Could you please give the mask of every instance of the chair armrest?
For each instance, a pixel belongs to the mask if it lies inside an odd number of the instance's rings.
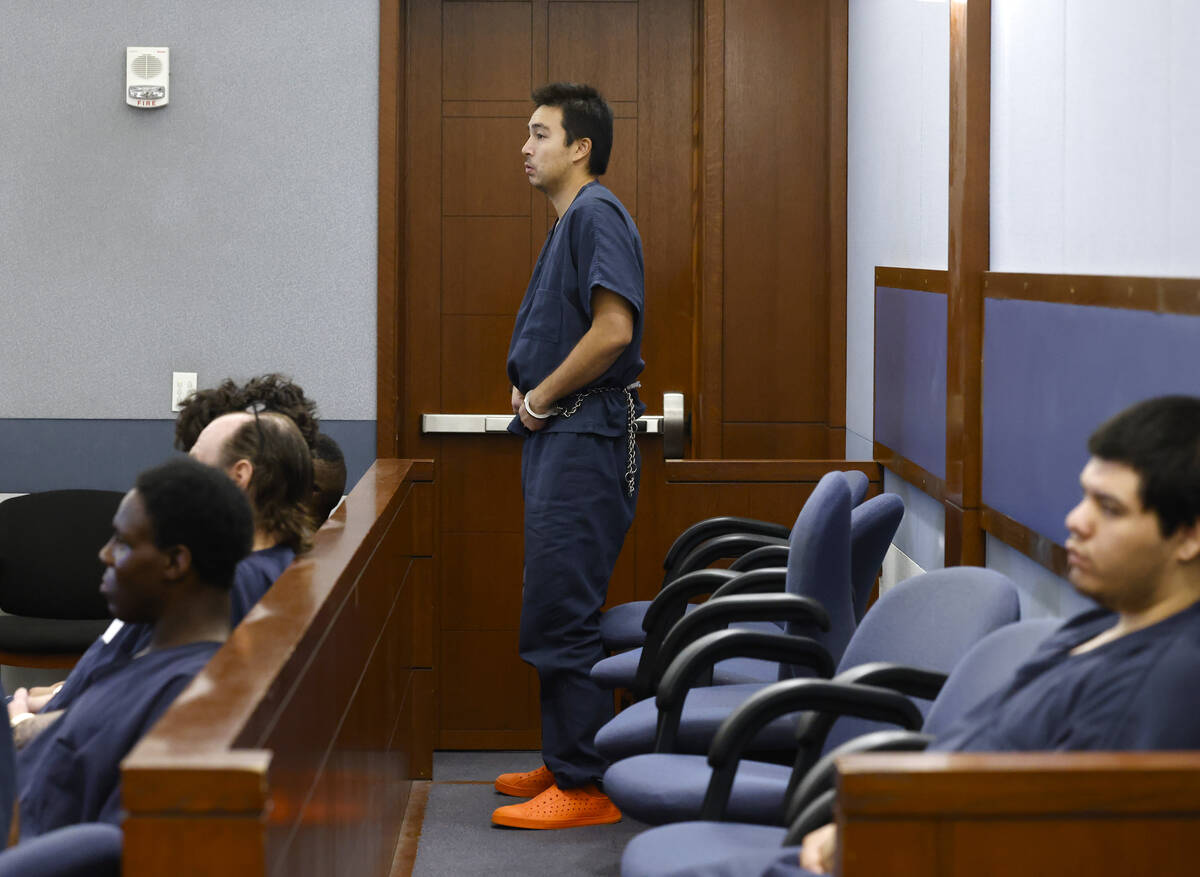
[[[737,558],[752,550],[766,546],[787,544],[786,539],[774,536],[755,533],[732,533],[711,538],[699,544],[673,564],[664,574],[664,583],[688,572],[708,567],[717,560]]]
[[[773,684],[752,695],[721,724],[709,748],[708,763],[713,768],[700,819],[721,819],[739,762],[747,746],[763,727],[780,716],[803,711],[834,712],[840,715],[889,722],[909,730],[921,727],[923,716],[911,700],[896,692],[870,686],[841,683],[827,680],[793,679]]]
[[[695,597],[712,593],[725,583],[739,574],[723,569],[701,569],[686,574],[664,585],[648,606],[642,620],[642,629],[652,638],[657,631],[659,640],[684,614],[685,604]]]
[[[686,696],[698,677],[718,662],[733,657],[751,657],[810,667],[819,675],[828,676],[833,672],[833,661],[825,647],[811,638],[747,630],[725,630],[711,633],[687,645],[663,675],[656,697],[658,724],[655,752],[670,752],[674,748]]]
[[[712,593],[712,597],[723,597],[735,594],[758,593],[772,593],[785,592],[787,568],[777,567],[770,567],[741,572],[723,583]]]
[[[786,844],[799,843],[803,836],[819,826],[832,821],[832,811],[814,810],[813,803],[825,797],[831,808],[837,775],[836,760],[847,755],[865,752],[923,751],[934,740],[932,735],[910,730],[882,730],[865,734],[847,741],[824,755],[802,776],[794,777],[793,790],[789,792],[783,823],[789,826]],[[824,814],[818,823],[812,824],[810,820],[818,818],[818,814]]]
[[[729,570],[744,571],[767,567],[786,567],[790,549],[790,545],[784,544],[782,545],[766,545],[747,552],[736,559],[729,566]]]
[[[739,594],[708,601],[677,621],[663,640],[653,661],[646,660],[645,652],[639,667],[638,690],[648,693],[656,689],[658,681],[664,677],[667,669],[686,645],[709,633],[720,630],[735,622],[746,621],[777,621],[808,622],[821,631],[829,630],[829,616],[821,605],[810,598],[789,594]]]
[[[947,677],[945,673],[884,662],[870,662],[849,669],[837,675],[832,681],[887,688],[907,696],[931,700],[937,696]],[[797,728],[797,735],[802,747],[811,752],[820,751],[831,728],[838,716],[832,713],[811,713],[801,718]]]
[[[751,533],[785,539],[790,535],[790,528],[780,524],[756,519],[734,516],[720,516],[706,519],[690,526],[676,538],[667,553],[663,563],[664,570],[669,572],[678,563],[700,544],[715,537],[735,533]]]

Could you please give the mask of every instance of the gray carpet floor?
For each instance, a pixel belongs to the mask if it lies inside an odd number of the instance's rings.
[[[502,772],[532,770],[542,763],[538,752],[436,752],[434,756],[434,774],[417,849],[413,877],[468,877],[472,875],[552,875],[558,877],[618,876],[621,852],[628,840],[648,826],[627,818],[618,824],[549,831],[534,831],[496,827],[489,821],[494,808],[520,800],[498,794],[490,783]]]

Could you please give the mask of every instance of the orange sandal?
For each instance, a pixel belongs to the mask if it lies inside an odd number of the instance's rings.
[[[621,813],[609,798],[592,785],[574,789],[560,789],[556,784],[551,786],[532,799],[523,803],[504,806],[495,810],[491,821],[497,825],[529,829],[559,829],[591,825],[611,824],[621,820]]]

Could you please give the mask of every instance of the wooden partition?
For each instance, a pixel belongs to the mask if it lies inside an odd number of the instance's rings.
[[[842,877],[925,874],[947,877],[1004,877],[1021,874],[1091,877],[1097,874],[1193,874],[1200,859],[1200,753],[1010,753],[1002,754],[925,753],[902,755],[859,755],[839,760],[839,816]]]
[[[126,877],[205,875],[387,875],[412,780],[431,778],[432,736],[433,464],[427,461],[377,460],[316,538],[313,550],[291,565],[158,723],[122,763]]]

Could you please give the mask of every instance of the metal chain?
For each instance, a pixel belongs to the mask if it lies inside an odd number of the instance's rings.
[[[636,446],[636,407],[631,390],[640,386],[640,382],[636,382],[626,387],[614,387],[608,386],[591,388],[576,393],[570,405],[558,410],[558,417],[569,418],[577,412],[587,397],[610,392],[622,392],[626,395],[627,409],[628,460],[625,478],[628,496],[632,497],[635,493],[637,477]]]

